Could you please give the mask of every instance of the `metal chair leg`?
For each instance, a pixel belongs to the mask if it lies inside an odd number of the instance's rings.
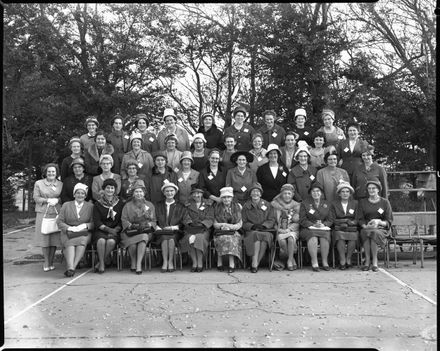
[[[421,255],[421,268],[424,268],[424,259],[423,244],[423,239],[420,239],[420,243]]]

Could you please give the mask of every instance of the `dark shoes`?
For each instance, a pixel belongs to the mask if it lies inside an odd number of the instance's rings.
[[[220,271],[224,271],[224,270],[223,266],[217,266],[217,270]]]
[[[347,269],[349,269],[353,267],[353,265],[351,264],[346,263],[348,264],[345,265]]]
[[[140,271],[136,271],[136,275],[141,275],[143,273],[141,269]]]
[[[229,267],[228,269],[228,273],[234,273],[235,272],[235,268],[233,267]]]
[[[370,268],[371,267],[366,265],[362,267],[362,271],[369,271]]]
[[[136,268],[130,268],[130,271],[134,273],[135,271],[136,273]]]
[[[330,271],[330,267],[328,266],[324,266],[321,268],[325,271]]]
[[[68,270],[64,272],[64,275],[67,277],[73,277],[75,273],[75,270],[68,269]]]
[[[200,273],[203,272],[203,267],[197,267],[196,270],[196,272]]]
[[[192,267],[190,271],[191,272],[197,272],[198,270],[198,268],[196,267]]]
[[[374,272],[378,272],[378,267],[376,266],[372,266],[372,271]]]
[[[290,271],[298,270],[297,269],[297,265],[293,265],[291,266],[287,266],[287,270]]]
[[[312,266],[313,271],[315,272],[319,272],[320,271],[319,267],[314,267]]]
[[[251,267],[251,273],[257,273],[258,272],[258,268],[254,267]]]
[[[340,265],[339,268],[341,270],[346,270],[347,268],[347,266],[345,265]]]

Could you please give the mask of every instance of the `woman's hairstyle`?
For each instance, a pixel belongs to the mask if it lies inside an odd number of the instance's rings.
[[[106,132],[102,130],[98,130],[96,133],[94,139],[96,143],[97,136],[104,136],[104,137],[107,141],[107,136]]]
[[[55,163],[49,163],[45,165],[44,165],[42,169],[42,174],[43,178],[46,178],[47,174],[47,171],[49,167],[54,167],[56,171],[56,177],[59,177],[60,173],[59,166]]]
[[[329,157],[333,155],[335,155],[337,158],[338,161],[338,156],[336,151],[335,150],[331,150],[333,151],[326,152],[324,156],[324,160],[327,165],[328,161],[327,163],[328,156]]]
[[[312,139],[313,143],[316,137],[320,137],[324,139],[324,144],[325,146],[327,141],[326,138],[325,133],[321,131],[318,131],[314,133],[312,137]]]
[[[360,125],[356,122],[352,121],[354,122],[349,122],[346,127],[346,131],[348,134],[348,130],[351,126],[352,127],[356,128],[359,133],[360,131]]]

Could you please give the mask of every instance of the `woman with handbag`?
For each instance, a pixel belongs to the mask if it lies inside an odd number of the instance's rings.
[[[55,269],[53,262],[57,246],[60,246],[60,236],[59,232],[54,224],[56,223],[55,217],[58,213],[60,209],[60,196],[63,185],[61,181],[57,180],[59,174],[59,170],[57,165],[53,163],[48,163],[43,169],[43,179],[36,181],[34,186],[33,197],[36,204],[35,207],[36,216],[35,233],[36,239],[41,247],[44,258],[43,270],[46,272]],[[43,229],[43,218],[45,223]]]
[[[122,229],[121,222],[121,216],[123,207],[123,203],[116,194],[117,185],[115,179],[106,179],[102,186],[104,192],[101,198],[95,204],[93,211],[93,219],[95,227],[95,231],[93,237],[96,247],[99,261],[94,271],[101,274],[104,273],[105,266],[110,264],[111,260],[110,254],[113,250],[120,239],[119,233]]]
[[[133,195],[131,200],[127,202],[123,208],[121,218],[123,230],[121,233],[121,247],[127,248],[131,259],[130,271],[139,275],[142,274],[142,260],[145,254],[147,244],[152,239],[153,233],[156,227],[156,214],[154,205],[145,199],[146,188],[143,181],[139,178],[132,186]]]
[[[64,274],[67,278],[74,276],[76,267],[84,255],[86,247],[91,241],[91,232],[94,228],[93,217],[93,203],[85,201],[87,195],[88,187],[82,183],[77,183],[74,188],[73,193],[75,200],[64,203],[61,208],[57,223],[61,231],[61,241],[63,246],[63,250],[66,261],[67,269]]]
[[[233,200],[233,187],[223,187],[220,191],[221,202],[214,207],[214,243],[217,254],[217,268],[219,271],[223,271],[223,256],[228,256],[229,260],[229,264],[228,273],[233,273],[235,270],[234,256],[237,257],[241,262],[242,258],[242,237],[238,230],[242,227],[241,205],[237,202]]]

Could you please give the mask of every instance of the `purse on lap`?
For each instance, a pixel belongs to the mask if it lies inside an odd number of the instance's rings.
[[[67,231],[66,233],[69,239],[71,239],[82,236],[86,236],[90,233],[87,231],[78,231],[80,232]]]

